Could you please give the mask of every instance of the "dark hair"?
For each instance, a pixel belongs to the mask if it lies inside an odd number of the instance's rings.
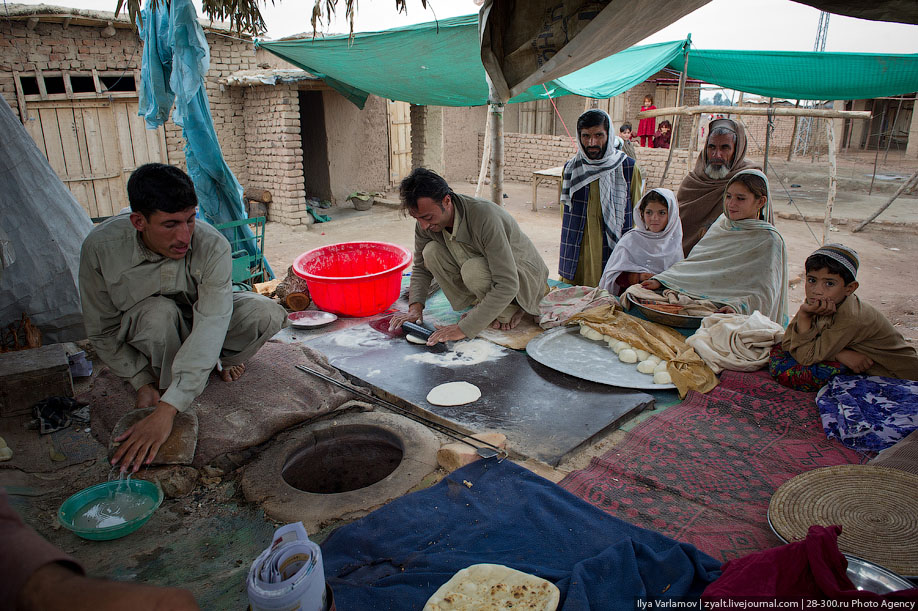
[[[755,174],[743,173],[745,174],[739,174],[732,179],[731,182],[740,182],[745,185],[755,198],[768,197],[768,188],[767,181],[763,178]]]
[[[639,206],[640,213],[642,216],[648,203],[653,202],[662,203],[669,210],[669,203],[662,194],[655,190],[650,190],[641,200]]]
[[[581,130],[602,125],[608,134],[610,127],[610,121],[607,114],[600,110],[596,109],[591,109],[581,114],[577,122],[577,128],[578,138]]]
[[[403,211],[416,211],[418,207],[418,199],[422,197],[429,197],[442,208],[442,201],[447,195],[451,195],[452,191],[445,180],[433,171],[419,166],[411,172],[408,176],[401,181],[399,189]]]
[[[654,103],[654,96],[651,94],[645,94],[644,99],[649,99],[652,106]]]
[[[805,262],[805,271],[808,273],[820,270],[825,269],[831,274],[839,275],[847,286],[856,279],[853,274],[844,265],[832,258],[822,254],[813,254],[808,257]]]
[[[136,168],[128,180],[127,189],[131,210],[142,214],[148,219],[156,211],[172,214],[197,206],[198,201],[193,183],[185,172],[174,166],[158,163],[149,163]]]
[[[672,125],[670,121],[668,120],[664,120],[659,124],[659,128],[661,128],[665,127],[671,130],[672,129]]]
[[[625,131],[633,131],[632,125],[630,123],[626,122],[620,126],[619,131],[621,134]]]

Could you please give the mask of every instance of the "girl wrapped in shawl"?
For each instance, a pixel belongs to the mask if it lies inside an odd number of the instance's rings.
[[[787,307],[787,258],[784,240],[773,224],[772,204],[767,179],[761,171],[749,169],[738,172],[726,186],[722,213],[687,258],[641,284],[646,289],[655,290],[665,287],[694,298],[713,301],[727,306],[726,310],[748,315],[757,310],[772,320],[784,326],[788,324]]]
[[[683,259],[682,240],[682,230],[678,204],[672,191],[664,188],[656,188],[646,193],[633,213],[634,228],[621,238],[604,269],[599,286],[615,295],[620,295],[624,289],[633,284],[638,284],[667,269]]]

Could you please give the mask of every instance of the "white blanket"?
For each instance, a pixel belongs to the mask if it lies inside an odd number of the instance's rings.
[[[782,341],[785,329],[756,310],[752,315],[726,314],[713,314],[704,318],[698,331],[686,341],[716,374],[724,370],[748,372],[757,370],[767,365],[771,348]]]

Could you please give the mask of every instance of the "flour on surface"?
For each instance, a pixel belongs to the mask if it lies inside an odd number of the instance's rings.
[[[482,363],[499,359],[508,353],[507,349],[482,339],[474,339],[457,342],[451,351],[443,353],[424,352],[405,356],[405,360],[448,367],[476,365]]]

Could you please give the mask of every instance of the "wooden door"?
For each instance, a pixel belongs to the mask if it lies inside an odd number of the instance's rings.
[[[390,183],[395,184],[408,175],[411,170],[410,107],[409,103],[389,100],[387,106],[389,125],[389,145],[390,161],[389,165]]]
[[[164,128],[147,130],[142,118],[137,117],[137,99],[82,99],[78,100],[29,102],[30,119],[26,124],[28,131],[59,177],[68,187],[90,217],[101,217],[114,215],[127,206],[126,183],[130,174],[137,166],[150,162],[167,162]]]

